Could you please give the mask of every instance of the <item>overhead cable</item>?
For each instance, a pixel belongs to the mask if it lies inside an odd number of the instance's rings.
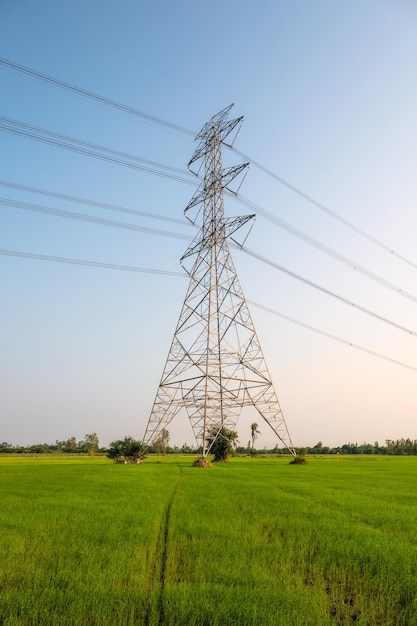
[[[176,181],[193,185],[197,184],[195,177],[191,178],[185,178],[178,175],[163,171],[163,169],[173,169],[181,172],[186,176],[190,175],[186,171],[161,164],[157,164],[138,157],[115,151],[114,150],[79,140],[43,129],[35,127],[13,120],[0,117],[0,130],[59,147],[75,152],[134,169]],[[133,161],[139,161],[153,163],[161,169],[138,164]],[[125,158],[118,158],[122,154]],[[131,161],[126,160],[126,158],[131,159]]]
[[[0,197],[0,205],[9,206],[13,208],[52,215],[64,218],[102,225],[127,230],[141,232],[148,234],[190,241],[192,237],[184,234],[147,227],[134,224],[116,221],[84,214],[56,209],[46,206],[22,202]]]
[[[296,228],[287,222],[275,216],[258,205],[239,194],[229,192],[242,204],[256,210],[257,212],[287,231],[342,263],[404,297],[417,302],[417,297],[398,286],[388,281],[354,261],[345,257],[336,251]],[[117,151],[101,146],[56,133],[51,131],[6,118],[0,116],[0,119],[14,125],[66,140],[82,146],[92,147],[110,154],[121,155],[128,158],[147,163],[163,168],[186,174],[188,173],[184,170]],[[3,127],[0,123],[0,129],[16,132],[34,139],[98,158],[109,160],[128,167],[135,167],[130,163],[109,157],[58,141],[50,140],[38,135],[17,130],[13,128]],[[170,178],[174,180],[190,184],[191,181],[182,179],[160,171],[141,166],[136,169],[156,175]],[[194,180],[191,184],[195,184]]]
[[[77,203],[124,213],[159,220],[171,222],[183,225],[190,225],[189,220],[148,212],[128,208],[117,205],[86,199],[81,197],[63,194],[43,189],[22,185],[8,181],[0,180],[0,186],[30,193],[33,193]]]
[[[53,209],[49,207],[16,201],[4,198],[0,198],[0,205],[9,206],[15,208],[48,214],[60,217],[71,219],[134,231],[142,232],[149,234],[191,241],[192,237],[187,235],[170,231],[165,231],[117,221],[100,218],[78,213]],[[375,318],[412,336],[417,337],[417,332],[407,328],[360,305],[306,278],[243,246],[233,244],[232,247],[241,250],[250,256],[286,274],[291,277],[320,291],[359,311]]]
[[[417,297],[405,290],[364,267],[355,261],[344,256],[278,217],[267,211],[258,205],[239,194],[232,194],[241,204],[250,208],[258,213],[281,228],[331,257],[363,275],[400,295],[417,303]],[[151,218],[160,220],[169,221],[183,225],[189,225],[189,221],[179,219],[126,208],[72,196],[11,183],[7,181],[0,181],[1,186],[27,191],[80,203],[88,205]]]
[[[162,275],[185,278],[188,274],[164,270],[99,262],[73,258],[44,255],[34,253],[22,252],[12,250],[0,249],[0,255],[26,259],[66,264],[91,267],[105,269]],[[276,316],[333,340],[399,366],[415,371],[417,371],[417,367],[410,365],[361,346],[300,321],[279,312],[254,301],[248,300],[249,304]]]
[[[268,220],[289,233],[313,247],[317,249],[353,270],[359,273],[402,296],[417,303],[417,296],[416,296],[382,277],[351,259],[342,255],[337,251],[300,230],[291,224],[280,218],[239,194],[231,193],[241,204],[255,211]]]
[[[7,59],[0,57],[0,65],[55,85],[78,94],[129,113],[191,136],[196,136],[196,132],[163,119],[152,115],[102,96],[21,65]],[[249,162],[254,166],[279,182],[295,193],[332,217],[357,234],[368,240],[376,246],[394,256],[415,269],[417,269],[417,264],[399,253],[379,240],[353,224],[312,197],[285,179],[276,174],[272,171],[233,146],[228,145],[229,148]]]
[[[247,300],[249,304],[280,318],[319,334],[325,337],[361,351],[389,362],[414,371],[417,371],[417,367],[405,363],[359,345],[334,335],[288,316],[268,307],[251,300]]]
[[[256,212],[279,227],[331,257],[379,284],[412,301],[417,302],[417,297],[400,287],[388,281],[382,277],[362,266],[355,261],[344,256],[278,217],[241,195],[231,192],[227,192],[231,195],[236,198],[238,202]],[[71,196],[37,188],[21,185],[7,181],[0,180],[0,186],[48,196],[92,206],[144,217],[176,223],[183,225],[190,225],[189,220],[180,219],[162,215],[130,209],[110,204],[89,200],[75,196]]]
[[[369,309],[334,292],[298,274],[259,254],[245,247],[234,246],[238,249],[240,249],[245,253],[250,256],[299,281],[325,294],[334,298],[350,307],[355,309],[404,332],[414,337],[417,337],[417,332],[397,323],[386,317],[380,315]]]
[[[4,58],[0,58],[0,65],[46,82],[86,97],[93,100],[147,120],[172,129],[185,134],[195,136],[195,132],[189,129],[163,119],[149,114],[106,97],[102,96],[42,73],[30,68],[26,67]]]
[[[338,261],[400,295],[417,303],[417,297],[373,272],[362,266],[356,262],[344,256],[283,220],[279,218],[238,193],[228,192],[232,195],[242,204],[255,210],[266,218],[305,242]],[[53,132],[6,118],[0,117],[0,120],[55,137],[110,153],[141,161],[163,168],[174,170],[183,173],[187,173],[185,171],[152,161],[117,151]],[[98,158],[108,158],[101,155],[69,146],[65,143],[52,141],[56,145],[69,149],[73,149]],[[153,174],[166,177],[167,174],[158,170],[154,170],[150,171],[147,167],[144,168],[140,167],[141,170]],[[36,135],[30,137],[43,141],[45,139]],[[130,165],[117,159],[116,159],[117,164]],[[175,176],[167,175],[175,180],[180,180]],[[181,182],[190,182],[181,179]]]
[[[10,118],[0,116],[0,121],[13,127],[23,128],[44,135],[49,136],[90,148],[125,158],[159,168],[168,170],[195,179],[196,175],[186,169],[179,168],[147,159],[100,145],[70,136],[61,134],[51,130],[29,124]]]
[[[183,271],[182,273],[173,271],[139,267],[135,266],[131,266],[78,259],[38,254],[35,253],[21,252],[10,250],[0,249],[0,255],[35,260],[77,265],[100,268],[124,271],[136,272],[171,276],[176,277],[186,277],[186,275]]]
[[[273,172],[250,157],[232,146],[228,145],[231,150],[238,154],[257,168],[280,183],[330,216],[352,231],[369,241],[376,246],[410,266],[417,270],[417,264],[399,253],[373,236],[369,234],[327,207],[286,180]]]

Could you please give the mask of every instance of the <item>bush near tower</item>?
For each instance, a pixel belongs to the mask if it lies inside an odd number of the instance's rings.
[[[213,427],[209,430],[207,442],[210,453],[214,455],[213,461],[220,462],[227,462],[229,458],[234,452],[233,445],[237,440],[237,432],[224,428],[226,427],[219,426]]]

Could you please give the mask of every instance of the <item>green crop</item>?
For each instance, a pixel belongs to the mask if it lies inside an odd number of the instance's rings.
[[[209,469],[193,468],[191,458],[176,456],[146,460],[143,465],[116,465],[104,458],[0,458],[0,535],[1,553],[0,582],[0,623],[6,626],[44,625],[227,626],[317,626],[355,624],[371,626],[417,626],[417,457],[311,458],[306,466],[289,465],[289,458],[237,458]]]

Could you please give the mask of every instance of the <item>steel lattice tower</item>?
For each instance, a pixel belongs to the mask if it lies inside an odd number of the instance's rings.
[[[204,179],[183,213],[189,218],[190,209],[200,207],[198,215],[202,213],[203,222],[199,233],[180,260],[182,264],[196,255],[193,267],[188,271],[190,282],[142,443],[149,445],[184,407],[188,415],[196,440],[201,445],[204,457],[209,453],[208,434],[224,428],[234,430],[243,407],[253,407],[269,425],[288,450],[295,456],[294,449],[231,256],[227,239],[254,216],[226,218],[224,214],[224,191],[230,183],[248,164],[230,168],[222,168],[222,142],[240,123],[243,118],[228,121],[231,105],[207,122],[196,138],[199,144],[187,167],[201,159],[204,163]]]

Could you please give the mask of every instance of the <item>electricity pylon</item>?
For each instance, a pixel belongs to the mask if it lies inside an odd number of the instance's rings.
[[[222,168],[222,144],[227,136],[238,127],[243,118],[228,120],[231,104],[206,123],[196,138],[199,144],[187,167],[202,159],[204,166],[204,179],[183,213],[194,223],[202,212],[202,225],[199,233],[180,260],[190,277],[189,285],[143,440],[144,445],[152,443],[182,408],[186,410],[196,439],[202,448],[203,457],[207,457],[214,438],[221,435],[223,429],[234,430],[243,407],[253,407],[269,425],[287,449],[295,456],[294,449],[231,256],[227,240],[254,216],[226,218],[224,214],[224,193],[228,186],[248,164],[227,168]],[[190,270],[186,269],[187,260],[194,256],[195,260]],[[191,208],[198,212],[195,219],[190,218]]]

